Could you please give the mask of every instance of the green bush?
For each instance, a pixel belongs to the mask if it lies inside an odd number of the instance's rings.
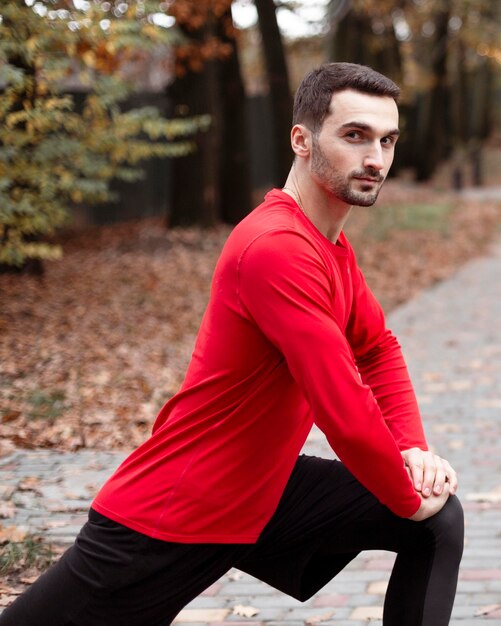
[[[158,10],[158,2],[130,3],[126,13],[119,17],[104,13],[103,4],[91,3],[84,9],[68,9],[68,3],[60,3],[56,0],[41,0],[26,3],[15,0],[0,7],[0,85],[4,86],[0,98],[0,264],[21,266],[29,259],[57,259],[62,250],[46,241],[68,218],[68,209],[72,204],[101,202],[111,199],[110,182],[114,178],[132,181],[141,177],[140,162],[153,157],[180,156],[194,149],[189,136],[209,123],[207,116],[180,120],[165,120],[154,107],[145,107],[122,112],[119,105],[132,90],[120,71],[122,62],[133,62],[137,55],[159,46],[167,48],[173,37],[170,30],[156,26],[148,18],[148,7]],[[82,111],[76,112],[72,97],[62,93],[61,88],[69,76],[79,80],[88,93]],[[103,29],[103,18],[108,16],[107,27]]]

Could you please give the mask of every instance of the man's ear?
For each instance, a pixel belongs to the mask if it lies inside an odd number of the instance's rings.
[[[310,155],[312,139],[311,136],[311,131],[305,126],[301,124],[295,124],[291,130],[291,144],[293,152],[297,157],[304,158],[308,157]]]

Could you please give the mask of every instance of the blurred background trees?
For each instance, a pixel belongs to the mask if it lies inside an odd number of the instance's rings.
[[[407,171],[418,181],[430,180],[444,159],[453,162],[451,184],[456,188],[482,182],[482,148],[494,130],[499,89],[501,3],[484,0],[247,0],[22,0],[2,4],[0,29],[0,262],[20,264],[27,258],[48,257],[56,253],[38,238],[62,223],[69,208],[80,202],[83,206],[109,199],[113,190],[120,194],[120,208],[114,216],[141,216],[150,203],[170,226],[239,221],[268,187],[283,185],[292,158],[288,143],[293,93],[305,72],[325,61],[346,61],[367,64],[395,79],[402,87],[402,135],[393,172]],[[148,169],[148,177],[138,186],[129,183],[140,175],[139,163]],[[111,216],[105,206],[97,216],[103,222]],[[193,132],[189,141],[174,142],[181,135]],[[155,168],[145,164],[155,156]],[[157,196],[146,196],[153,188]]]
[[[184,120],[165,120],[154,107],[143,107],[124,111],[118,106],[134,89],[134,82],[121,70],[128,64],[133,64],[150,51],[162,47],[166,54],[174,39],[170,31],[156,28],[148,19],[148,4],[116,5],[123,8],[114,12],[104,11],[103,3],[52,1],[43,2],[9,2],[0,9],[0,79],[3,89],[0,99],[0,265],[22,266],[28,262],[59,257],[60,249],[44,240],[66,221],[70,206],[103,202],[114,197],[109,183],[115,179],[134,181],[141,178],[140,162],[148,158],[184,155],[194,148],[190,141],[175,141],[209,122],[208,116]],[[85,90],[80,99],[66,92],[72,80]]]
[[[170,225],[213,224],[221,220],[236,223],[251,209],[250,155],[247,144],[246,101],[236,42],[237,33],[232,18],[230,0],[179,0],[171,5],[170,11],[183,38],[173,49],[174,59],[174,79],[166,90],[172,103],[174,115],[181,117],[207,113],[211,116],[211,125],[207,133],[198,133],[196,138],[198,150],[186,157],[172,162],[172,202],[168,221]]]
[[[418,181],[429,180],[444,157],[455,159],[454,184],[459,189],[465,181],[467,165],[471,168],[469,181],[479,185],[482,181],[481,146],[493,129],[495,104],[495,81],[501,61],[500,37],[501,31],[501,3],[484,0],[355,0],[349,1],[331,0],[328,11],[330,18],[328,40],[329,58],[368,64],[395,79],[403,88],[402,106],[404,133],[398,165],[412,168]]]

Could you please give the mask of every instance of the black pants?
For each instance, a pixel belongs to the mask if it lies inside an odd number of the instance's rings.
[[[463,519],[461,506],[456,497],[451,497],[444,508],[434,517],[419,523],[397,517],[381,504],[337,461],[300,456],[276,512],[255,545],[170,543],[150,538],[114,522],[92,510],[73,547],[0,616],[0,626],[167,626],[183,607],[234,566],[301,600],[306,600],[326,584],[362,550],[381,549],[396,552],[397,556],[385,600],[383,626],[447,626],[451,614],[463,544]]]

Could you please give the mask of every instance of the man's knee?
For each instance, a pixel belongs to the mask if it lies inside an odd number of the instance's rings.
[[[463,551],[464,535],[464,516],[462,507],[459,499],[455,496],[451,496],[441,511],[427,521],[428,527],[432,530],[436,543],[441,546],[448,549],[451,553],[456,555],[460,559]]]

